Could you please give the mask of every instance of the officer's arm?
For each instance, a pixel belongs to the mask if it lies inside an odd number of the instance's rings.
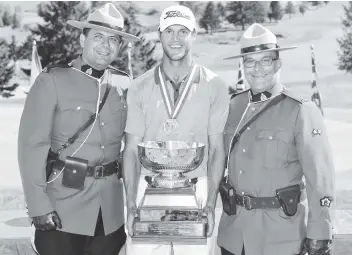
[[[320,111],[314,103],[310,102],[306,102],[301,104],[295,127],[295,139],[298,157],[306,179],[306,187],[308,199],[309,211],[308,219],[307,238],[318,240],[328,240],[332,239],[332,215],[331,210],[333,205],[334,193],[334,171],[333,158],[324,121]]]
[[[49,213],[53,211],[53,207],[46,192],[46,161],[49,149],[51,145],[51,131],[55,109],[57,102],[56,88],[50,74],[46,73],[41,73],[37,78],[27,97],[20,122],[18,141],[18,162],[25,196],[29,214],[30,217],[40,216]]]
[[[207,169],[208,168],[207,174],[208,180],[208,194],[207,205],[213,208],[215,207],[218,191],[218,187],[221,180],[223,176],[224,172],[225,155],[223,143],[223,134],[225,123],[226,123],[229,111],[229,99],[227,86],[218,76],[211,80],[211,104],[209,116],[208,127],[208,135],[209,149],[208,154],[209,157]]]
[[[123,177],[126,195],[126,200],[128,209],[136,207],[136,200],[138,188],[139,181],[141,173],[141,168],[140,163],[138,157],[138,151],[137,147],[140,142],[142,142],[142,138],[128,133],[125,134],[126,142],[123,155],[124,159],[123,162]]]

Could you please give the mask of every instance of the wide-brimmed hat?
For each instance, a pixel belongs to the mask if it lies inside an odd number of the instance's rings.
[[[160,17],[160,24],[159,29],[161,32],[165,30],[168,27],[172,25],[180,25],[184,26],[191,31],[192,31],[197,28],[196,27],[196,20],[194,15],[190,9],[185,6],[179,5],[174,5],[169,7],[164,10],[163,11]]]
[[[86,22],[84,22],[73,20],[68,20],[66,23],[77,28],[83,29],[86,28],[90,28],[120,35],[122,38],[131,41],[138,41],[141,39],[129,33],[123,32],[124,24],[124,19],[122,15],[115,6],[111,3],[107,3],[99,8],[89,15]]]
[[[268,29],[259,24],[254,23],[244,32],[240,40],[240,44],[241,54],[226,58],[224,60],[237,58],[252,54],[255,54],[260,52],[277,51],[282,51],[297,48],[297,46],[281,47],[278,45],[276,36]]]

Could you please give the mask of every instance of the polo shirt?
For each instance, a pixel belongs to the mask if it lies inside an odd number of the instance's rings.
[[[205,154],[202,164],[195,170],[185,175],[189,178],[207,175],[208,147],[208,136],[222,134],[228,116],[229,108],[229,99],[227,87],[218,75],[201,65],[197,65],[195,77],[182,109],[177,117],[178,127],[175,133],[167,134],[164,130],[164,123],[169,118],[157,80],[158,74],[158,66],[148,71],[144,74],[133,81],[128,91],[127,97],[128,111],[125,132],[143,138],[143,141],[152,141],[185,140],[199,142],[205,144]],[[171,84],[167,81],[166,86],[170,95],[173,95],[174,90]],[[180,95],[186,86],[185,82],[180,89]],[[143,169],[141,174],[152,174]]]

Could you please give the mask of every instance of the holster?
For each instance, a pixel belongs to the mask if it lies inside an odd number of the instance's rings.
[[[49,149],[47,158],[46,169],[46,180],[47,182],[50,176],[53,171],[54,165],[56,161],[58,158],[58,154],[54,152],[50,149]]]
[[[296,214],[299,201],[300,201],[300,198],[301,192],[299,183],[295,185],[284,188],[276,190],[276,195],[282,208],[284,212],[287,216],[293,216]]]
[[[236,203],[235,195],[236,193],[234,189],[230,184],[226,182],[226,177],[223,177],[221,181],[219,186],[219,190],[222,201],[223,207],[223,211],[229,215],[235,215],[236,213]]]
[[[65,163],[63,173],[62,185],[66,187],[75,189],[80,190],[84,189],[84,184],[86,176],[86,172],[88,167],[88,160],[72,157],[67,156],[65,160]]]

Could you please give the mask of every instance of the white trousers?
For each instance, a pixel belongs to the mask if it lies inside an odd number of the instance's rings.
[[[170,255],[171,249],[170,245],[158,244],[148,244],[134,243],[129,235],[127,233],[126,250],[126,255]],[[173,245],[174,251],[174,255],[214,255],[216,247],[216,235],[214,234],[209,238],[207,238],[207,245]],[[207,198],[207,177],[199,177],[196,186],[196,197],[198,201],[199,205],[205,206]],[[137,199],[137,205],[139,204],[144,194],[147,184],[144,179],[144,176],[141,177],[138,190]]]

